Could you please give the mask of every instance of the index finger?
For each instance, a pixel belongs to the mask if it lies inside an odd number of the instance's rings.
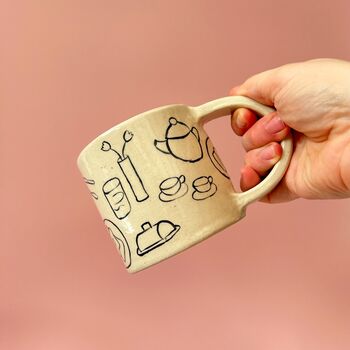
[[[281,78],[279,72],[279,68],[275,68],[252,76],[248,79],[241,85],[235,87],[230,90],[230,95],[240,95],[244,96],[249,97],[259,102],[270,106],[274,106],[275,102],[275,98],[281,86]]]
[[[240,136],[244,135],[251,126],[256,122],[257,118],[255,112],[245,108],[238,108],[232,113],[231,118],[231,126],[234,132],[239,136]]]

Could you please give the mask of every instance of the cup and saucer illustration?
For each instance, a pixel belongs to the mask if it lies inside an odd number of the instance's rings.
[[[153,225],[152,226],[150,222],[146,222],[141,225],[142,231],[138,234],[136,238],[137,247],[137,254],[141,256],[162,245],[171,239],[180,229],[180,225],[173,224],[170,220],[162,220]]]
[[[159,187],[160,191],[159,195],[159,199],[164,202],[169,202],[182,197],[183,196],[188,192],[188,185],[185,183],[186,179],[184,175],[182,175],[178,177],[171,177],[166,179],[160,183]]]
[[[193,181],[192,186],[194,190],[192,194],[192,198],[195,200],[199,201],[200,200],[204,200],[214,195],[217,191],[217,187],[213,180],[212,176],[201,176]]]

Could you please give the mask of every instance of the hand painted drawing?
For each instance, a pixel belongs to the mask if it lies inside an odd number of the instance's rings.
[[[192,163],[201,160],[203,156],[203,152],[200,140],[200,136],[198,130],[194,127],[191,128],[184,123],[179,121],[176,118],[172,117],[169,120],[169,124],[166,130],[164,140],[154,140],[154,144],[157,149],[163,153],[171,155],[175,158],[183,161]]]
[[[217,191],[217,187],[213,180],[212,176],[201,176],[193,181],[192,186],[194,190],[192,194],[192,198],[197,201],[206,199],[213,196]]]
[[[124,142],[121,153],[112,148],[112,146],[109,142],[103,141],[101,149],[103,151],[113,151],[117,156],[117,162],[131,189],[137,202],[141,202],[149,198],[149,196],[145,189],[143,182],[140,177],[132,161],[129,156],[125,155],[126,146],[132,139],[134,135],[130,131],[126,130],[123,135]]]
[[[84,182],[88,185],[95,185],[95,181],[92,179],[88,179],[84,177]],[[90,191],[90,193],[95,200],[98,200],[98,195],[94,192]]]
[[[188,192],[188,185],[185,183],[186,179],[184,175],[180,175],[182,176],[176,177],[176,176],[168,178],[162,181],[159,186],[160,191],[159,195],[159,199],[163,202],[169,202],[182,197]]]
[[[137,255],[141,256],[157,248],[165,243],[175,236],[176,233],[180,230],[180,226],[175,224],[168,220],[162,220],[151,226],[150,222],[146,222],[142,224],[142,232],[139,233],[136,238],[137,247]]]
[[[111,236],[114,240],[124,261],[126,268],[129,268],[131,265],[131,254],[129,246],[127,241],[125,237],[118,227],[111,221],[105,218],[104,222]]]
[[[103,186],[103,192],[109,204],[115,215],[119,219],[123,219],[130,213],[131,209],[130,203],[124,190],[121,181],[116,177],[115,177],[108,180]]]
[[[229,175],[218,154],[217,154],[215,149],[209,138],[209,136],[206,140],[206,149],[210,160],[214,166],[222,175],[228,179],[230,179]]]

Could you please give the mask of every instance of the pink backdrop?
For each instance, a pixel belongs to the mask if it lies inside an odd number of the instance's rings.
[[[74,0],[28,1],[4,0],[0,6],[0,86],[1,96],[0,119],[1,194],[0,295],[0,348],[6,350],[75,349],[247,349],[251,350],[292,349],[343,350],[350,348],[350,240],[349,201],[296,201],[292,203],[273,206],[257,203],[250,207],[245,220],[188,251],[137,275],[128,275],[76,167],[76,158],[81,148],[99,133],[132,115],[163,104],[182,103],[196,105],[227,94],[230,88],[252,74],[284,63],[325,56],[350,59],[349,21],[350,3],[346,0],[282,1],[278,0],[252,1],[82,1]],[[230,130],[228,117],[211,123],[208,129],[236,183],[243,155],[239,140]]]

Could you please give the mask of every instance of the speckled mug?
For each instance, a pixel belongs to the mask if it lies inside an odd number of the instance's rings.
[[[239,96],[221,98],[196,107],[181,105],[173,105],[161,107],[142,113],[123,122],[100,135],[86,146],[78,157],[78,166],[93,196],[96,205],[110,234],[119,250],[128,272],[137,272],[180,252],[233,224],[245,216],[246,207],[251,203],[261,198],[271,191],[281,180],[288,166],[292,153],[292,141],[291,136],[282,141],[283,155],[264,180],[253,188],[245,192],[236,193],[227,172],[203,126],[209,120],[232,113],[237,108],[244,107],[253,110],[260,115],[266,115],[274,110],[248,98]],[[167,190],[167,184],[176,184],[173,190]]]

